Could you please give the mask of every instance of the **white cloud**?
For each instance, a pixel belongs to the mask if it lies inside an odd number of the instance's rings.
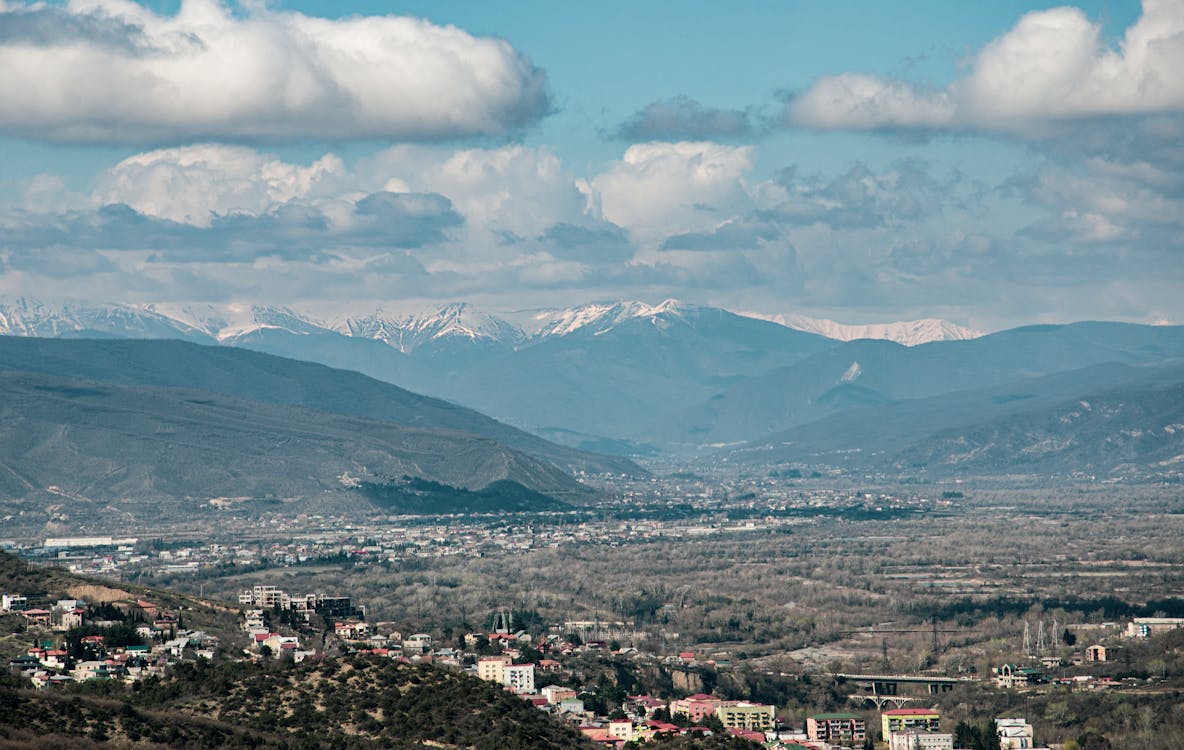
[[[94,197],[99,204],[123,203],[146,215],[199,226],[208,226],[215,215],[240,214],[259,215],[290,201],[326,192],[339,184],[344,175],[344,165],[336,155],[327,154],[307,167],[282,161],[262,154],[250,148],[207,144],[145,152],[125,159],[106,173]]]
[[[482,228],[490,233],[509,233],[522,237],[535,237],[557,222],[581,223],[586,214],[587,200],[577,188],[574,177],[551,150],[514,145],[488,149],[445,150],[421,146],[399,145],[377,154],[358,169],[379,187],[396,192],[404,191],[435,192],[448,196],[473,227]]]
[[[657,241],[671,234],[709,231],[750,203],[744,177],[753,167],[753,148],[746,146],[728,146],[710,142],[654,142],[632,145],[623,157],[591,180],[588,186],[605,219],[626,228],[643,241]]]
[[[1184,49],[1184,4],[1176,0],[1144,0],[1142,17],[1127,29],[1118,49],[1108,48],[1101,38],[1102,28],[1075,7],[1062,7],[1025,14],[1012,29],[985,46],[973,60],[968,74],[941,90],[926,90],[901,81],[851,73],[820,79],[789,103],[786,120],[793,125],[825,129],[986,129],[1040,134],[1066,120],[1112,116],[1172,113],[1184,110]]]
[[[0,132],[53,141],[129,143],[222,140],[278,141],[367,138],[425,140],[508,134],[532,123],[549,111],[545,75],[502,39],[477,38],[461,30],[413,18],[360,16],[331,20],[249,4],[241,15],[216,0],[184,0],[175,16],[165,16],[126,0],[74,0],[61,9],[35,3],[0,7],[0,24],[5,30],[0,46]]]

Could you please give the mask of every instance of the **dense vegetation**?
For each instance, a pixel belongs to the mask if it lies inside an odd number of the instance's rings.
[[[510,480],[497,480],[478,490],[469,490],[418,477],[404,476],[400,478],[382,482],[361,481],[358,489],[369,499],[383,509],[392,512],[415,514],[481,513],[556,510],[566,508],[567,504]]]
[[[359,748],[471,748],[475,750],[542,750],[586,747],[585,742],[575,730],[554,721],[524,701],[472,677],[375,658],[356,657],[349,660],[328,659],[314,664],[273,663],[263,666],[247,663],[227,663],[215,666],[202,662],[181,664],[165,679],[151,679],[129,689],[117,683],[88,683],[64,690],[35,693],[7,683],[0,689],[0,712],[7,718],[0,726],[0,747],[54,747],[56,741],[82,740],[150,743],[171,747]]]

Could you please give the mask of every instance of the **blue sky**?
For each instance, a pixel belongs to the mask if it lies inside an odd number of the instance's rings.
[[[380,305],[389,310],[463,299],[494,309],[566,305],[607,298],[682,299],[768,315],[804,313],[853,323],[937,316],[985,329],[1088,318],[1184,322],[1180,253],[1184,235],[1184,82],[1184,6],[1165,0],[1074,4],[907,2],[572,3],[386,2],[178,3],[83,0],[46,6],[0,1],[0,95],[0,294],[145,303],[262,302],[312,308],[330,316]]]

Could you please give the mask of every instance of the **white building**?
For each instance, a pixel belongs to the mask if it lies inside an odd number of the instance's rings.
[[[891,733],[889,740],[889,750],[953,750],[953,735],[948,733],[941,733],[922,730],[905,730]]]
[[[1145,638],[1160,633],[1184,627],[1184,618],[1170,618],[1136,617],[1127,626],[1125,633],[1126,637],[1133,638]]]
[[[1001,750],[1026,750],[1034,747],[1034,737],[1033,728],[1023,718],[997,718],[995,722],[997,735],[999,738]]]
[[[24,595],[4,593],[0,602],[0,610],[5,611],[24,611],[28,609],[28,604],[27,599]]]
[[[251,590],[243,591],[239,596],[239,603],[241,604],[270,609],[280,605],[285,593],[273,585],[256,585]]]
[[[504,665],[502,684],[510,688],[517,694],[535,693],[535,664]]]

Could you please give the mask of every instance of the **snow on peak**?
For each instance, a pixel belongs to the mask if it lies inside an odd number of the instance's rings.
[[[673,299],[667,299],[657,305],[651,305],[635,300],[593,303],[568,309],[539,311],[533,315],[534,337],[541,338],[570,335],[578,331],[586,331],[596,335],[602,334],[629,320],[636,319],[648,319],[660,328],[665,328],[672,318],[682,318],[693,308]]]
[[[456,302],[437,309],[430,309],[422,312],[392,317],[385,316],[381,309],[367,316],[347,319],[342,332],[350,335],[380,340],[406,353],[427,343],[454,338],[483,343],[516,344],[524,338],[523,332],[507,321],[479,310],[465,302]]]
[[[109,334],[133,338],[195,337],[203,335],[201,330],[156,311],[151,305],[136,305],[66,302],[52,304],[24,297],[19,297],[8,303],[0,302],[0,334],[26,336],[57,337],[74,333],[92,333]]]
[[[151,305],[147,308],[182,325],[187,325],[220,341],[232,340],[262,329],[275,329],[303,335],[326,332],[327,326],[291,308],[278,306],[232,304],[220,305]]]
[[[976,330],[960,326],[945,320],[931,318],[909,321],[855,325],[848,325],[829,320],[813,318],[801,315],[776,315],[763,318],[794,329],[814,333],[836,340],[845,341],[860,339],[876,339],[893,341],[906,346],[914,346],[930,342],[967,340],[981,337],[984,333]]]

